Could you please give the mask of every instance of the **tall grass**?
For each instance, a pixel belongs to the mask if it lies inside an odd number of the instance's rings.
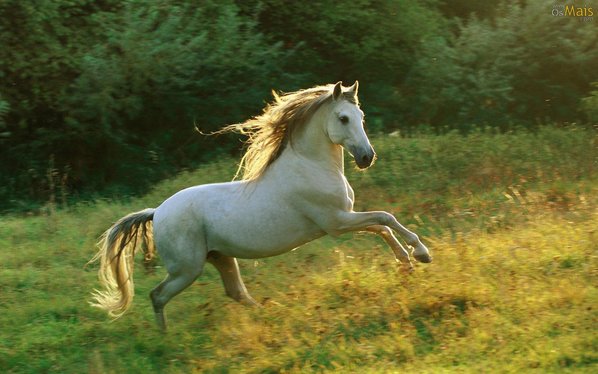
[[[51,372],[216,372],[432,372],[595,372],[598,368],[598,341],[596,337],[598,184],[596,180],[597,135],[589,130],[544,128],[535,133],[424,136],[409,138],[386,136],[372,139],[380,160],[365,174],[348,167],[348,177],[357,192],[357,209],[387,209],[425,238],[435,257],[434,264],[417,266],[412,276],[401,272],[381,240],[362,234],[322,239],[284,256],[240,263],[248,289],[264,307],[251,309],[226,299],[216,271],[208,266],[201,278],[166,307],[171,330],[165,337],[155,328],[148,293],[164,276],[163,268],[136,272],[136,298],[130,312],[115,322],[88,305],[90,291],[97,286],[95,268],[84,268],[99,235],[121,215],[148,206],[156,206],[169,195],[189,185],[226,180],[234,173],[235,160],[225,159],[158,184],[151,193],[134,199],[83,203],[52,214],[28,217],[2,216],[0,225],[0,372]]]

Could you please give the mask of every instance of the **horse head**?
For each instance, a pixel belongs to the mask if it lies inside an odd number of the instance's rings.
[[[351,153],[357,165],[362,170],[372,165],[376,155],[373,148],[370,143],[364,128],[364,113],[359,107],[357,96],[359,84],[357,80],[351,87],[343,87],[341,82],[336,83],[332,90],[332,108],[325,124],[326,132],[331,142],[341,146]]]

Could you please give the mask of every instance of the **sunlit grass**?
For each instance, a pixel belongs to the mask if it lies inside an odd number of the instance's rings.
[[[525,372],[595,372],[598,368],[598,340],[596,336],[598,293],[598,189],[594,167],[596,150],[591,137],[563,131],[543,148],[523,150],[537,140],[531,135],[505,137],[480,135],[479,145],[462,159],[454,155],[452,165],[434,163],[421,156],[384,163],[382,155],[390,159],[392,147],[434,147],[433,158],[438,159],[439,143],[454,141],[449,138],[427,138],[407,140],[373,139],[382,160],[368,173],[348,172],[358,195],[358,209],[387,209],[420,235],[433,251],[434,263],[427,265],[419,264],[411,275],[400,269],[381,240],[365,234],[320,239],[286,255],[254,261],[241,261],[242,272],[249,291],[264,307],[246,308],[225,297],[216,271],[208,266],[197,282],[167,305],[170,333],[163,337],[154,325],[148,293],[165,275],[161,267],[147,273],[140,265],[136,273],[136,297],[129,313],[112,323],[105,314],[88,306],[91,289],[98,286],[95,266],[84,268],[98,237],[114,220],[131,211],[155,205],[172,193],[189,185],[226,180],[234,171],[234,160],[224,160],[159,184],[151,194],[130,201],[81,203],[50,215],[0,217],[0,372],[49,372],[96,373],[149,372],[366,372],[436,373]],[[461,168],[474,168],[499,149],[503,151],[502,165],[494,162],[493,183],[478,179],[457,183],[467,175]],[[415,164],[426,173],[419,180],[400,177],[402,170],[416,170]],[[559,142],[577,147],[565,155],[552,152]],[[499,142],[510,142],[512,153]],[[509,176],[499,170],[519,170]],[[555,162],[560,157],[574,164]],[[446,180],[434,182],[434,174]]]
[[[464,368],[472,372],[493,370],[518,372],[535,368],[557,371],[568,368],[581,368],[597,363],[596,340],[593,331],[597,316],[594,310],[598,295],[596,288],[596,226],[594,221],[569,223],[557,217],[539,216],[537,221],[516,229],[494,234],[472,232],[453,239],[447,236],[431,239],[435,251],[435,265],[418,267],[417,271],[409,276],[396,269],[389,255],[364,238],[352,243],[331,248],[312,246],[303,254],[273,260],[266,265],[271,272],[267,274],[246,262],[245,272],[255,297],[266,301],[263,309],[248,310],[234,304],[205,307],[198,315],[187,318],[205,321],[218,333],[211,338],[212,355],[194,360],[197,369],[223,369],[248,370],[270,368],[274,371],[285,368],[291,371],[371,368],[374,372],[400,368],[402,372]],[[308,263],[324,257],[328,268],[313,270]],[[264,285],[263,280],[274,276],[285,279],[286,284]],[[255,279],[262,279],[259,287],[254,286]]]

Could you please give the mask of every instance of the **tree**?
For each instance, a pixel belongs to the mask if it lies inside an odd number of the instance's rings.
[[[260,2],[257,15],[260,29],[273,40],[283,42],[285,47],[295,51],[294,57],[285,68],[304,77],[293,89],[315,84],[330,83],[342,80],[349,84],[356,80],[362,80],[360,92],[363,102],[368,104],[368,123],[383,123],[387,128],[398,127],[403,117],[398,110],[401,101],[400,88],[409,76],[416,62],[417,51],[421,49],[430,38],[438,35],[448,37],[448,23],[444,20],[432,1],[365,0],[342,2],[330,0],[313,2],[307,6],[302,2],[291,2],[280,0],[265,0]]]
[[[412,124],[419,120],[439,126],[459,127],[465,129],[474,124],[504,126],[510,123],[529,124],[553,121],[574,121],[580,117],[579,103],[589,90],[591,81],[598,63],[598,50],[594,47],[598,42],[598,34],[593,31],[591,23],[583,23],[578,20],[555,17],[551,13],[551,7],[540,1],[530,1],[523,5],[505,5],[499,8],[495,20],[480,20],[474,17],[461,24],[457,34],[450,38],[435,37],[421,49],[414,73],[404,87],[409,91],[418,93],[410,96],[406,103],[409,107],[419,108],[409,120]]]
[[[1,4],[2,44],[11,46],[0,54],[1,74],[6,78],[0,89],[12,108],[6,119],[11,136],[3,141],[2,160],[2,176],[8,191],[29,191],[29,197],[43,198],[47,192],[45,177],[51,154],[55,161],[51,168],[68,171],[70,189],[97,189],[125,182],[137,188],[149,185],[152,180],[194,163],[215,147],[214,141],[201,143],[193,125],[208,131],[258,112],[271,87],[286,76],[279,67],[289,55],[277,45],[266,42],[251,19],[241,17],[233,1],[203,1],[201,8],[182,0],[102,2],[66,1],[45,2],[37,8],[25,2],[10,1]]]

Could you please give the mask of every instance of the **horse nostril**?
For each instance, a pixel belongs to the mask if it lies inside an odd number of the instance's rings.
[[[361,158],[362,163],[369,163],[370,159],[368,155],[363,155]]]

